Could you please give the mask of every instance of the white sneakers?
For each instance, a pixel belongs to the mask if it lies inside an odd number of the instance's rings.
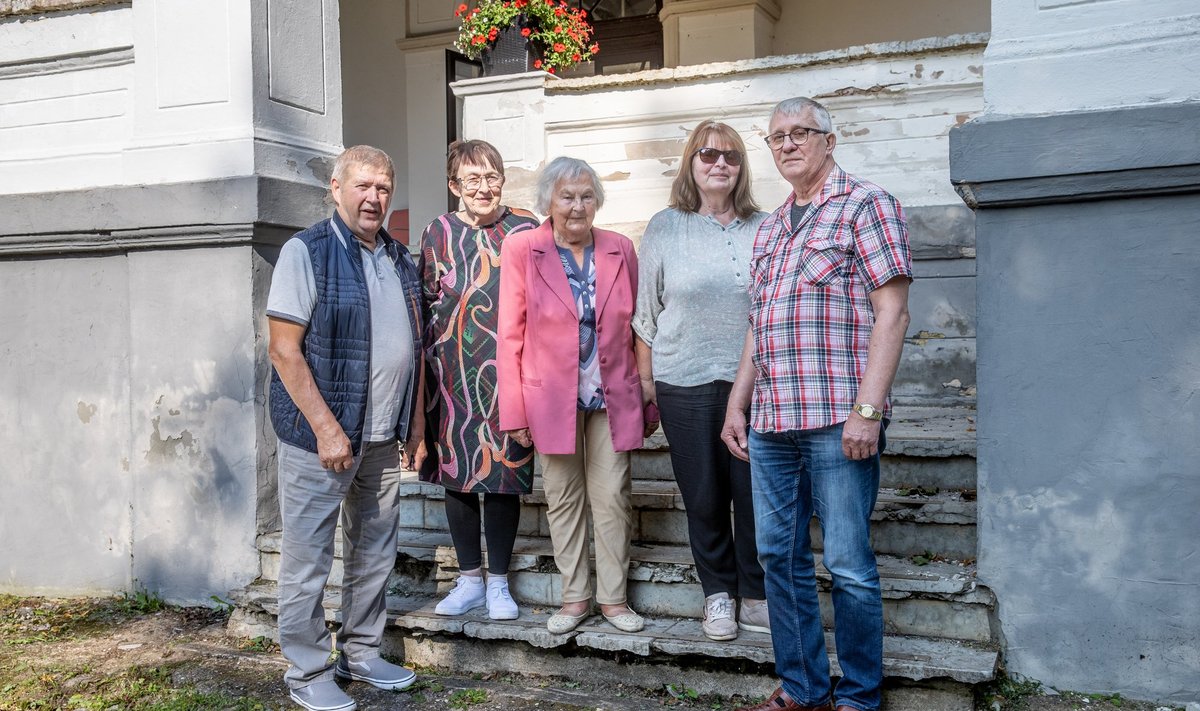
[[[451,591],[435,608],[435,613],[440,615],[453,616],[460,615],[486,604],[485,585],[482,577],[476,577],[460,575]]]
[[[507,578],[489,576],[486,585],[482,577],[460,575],[451,591],[435,607],[436,614],[448,616],[457,616],[486,605],[490,619],[507,620],[516,619],[519,615],[519,610],[510,593]]]
[[[486,584],[486,603],[490,619],[496,620],[507,620],[516,619],[519,615],[518,608],[510,593],[507,578],[489,577]]]

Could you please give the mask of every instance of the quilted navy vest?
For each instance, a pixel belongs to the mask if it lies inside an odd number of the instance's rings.
[[[370,379],[370,306],[360,248],[349,229],[335,212],[333,219],[323,221],[295,235],[307,245],[312,264],[317,294],[316,304],[301,348],[319,391],[351,442],[355,456],[361,451]],[[270,389],[270,411],[273,428],[280,440],[311,452],[317,452],[316,438],[308,422],[286,391],[277,372],[273,368]],[[382,230],[377,234],[395,265],[404,287],[415,357],[421,354],[420,282],[416,266],[408,252]],[[415,362],[396,430],[397,440],[406,442],[410,422],[415,411],[417,382],[420,364]],[[347,241],[342,242],[334,228],[334,221]]]

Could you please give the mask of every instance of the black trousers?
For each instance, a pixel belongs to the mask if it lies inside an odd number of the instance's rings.
[[[507,575],[519,523],[521,503],[519,495],[491,493],[482,494],[462,492],[446,489],[444,504],[448,525],[459,562],[459,570],[473,570],[482,566],[481,525],[487,542],[488,558],[488,573],[496,575]],[[484,498],[482,518],[480,497]]]
[[[661,413],[662,426],[669,443],[672,466],[686,509],[691,549],[705,596],[724,592],[735,598],[765,599],[764,573],[757,557],[752,489],[749,464],[733,456],[720,438],[732,382],[720,381],[685,388],[656,381],[657,402]]]

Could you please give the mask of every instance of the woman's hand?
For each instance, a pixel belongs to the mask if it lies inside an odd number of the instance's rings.
[[[522,446],[527,448],[533,446],[530,430],[526,427],[521,429],[507,431],[508,436]]]
[[[423,436],[423,427],[421,432],[416,434],[402,447],[401,456],[401,468],[411,471],[419,471],[427,455],[427,447]]]

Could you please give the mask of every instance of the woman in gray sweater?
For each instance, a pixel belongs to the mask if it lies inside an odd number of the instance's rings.
[[[709,119],[698,125],[688,138],[668,207],[654,216],[646,227],[639,255],[639,286],[634,326],[644,402],[657,404],[669,444],[674,473],[686,507],[691,548],[705,597],[704,634],[715,640],[734,640],[740,629],[770,633],[762,570],[757,558],[749,465],[731,455],[719,438],[747,327],[749,262],[756,230],[766,216],[754,202],[743,140],[732,127]]]

